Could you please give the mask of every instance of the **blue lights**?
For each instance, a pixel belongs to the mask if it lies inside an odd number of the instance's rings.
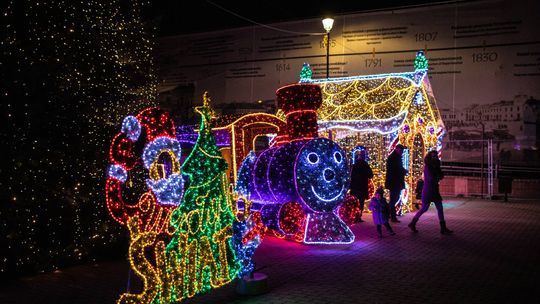
[[[183,178],[181,174],[173,174],[165,178],[157,180],[150,179],[146,179],[146,183],[149,189],[151,189],[155,196],[157,200],[161,205],[174,206],[178,206],[182,197],[183,193],[184,186],[184,182]]]
[[[348,164],[343,161],[344,152],[336,143],[324,138],[319,138],[307,142],[302,148],[298,156],[295,166],[296,185],[297,190],[306,206],[315,211],[320,212],[331,212],[343,199],[348,189],[350,180]],[[316,163],[312,163],[309,158],[315,154],[318,160]]]
[[[403,150],[402,157],[402,164],[404,169],[408,171],[409,169],[410,150],[408,148],[404,148]]]
[[[238,172],[238,176],[237,181],[235,187],[235,191],[240,194],[244,196],[249,198],[253,190],[253,181],[251,177],[256,159],[256,155],[254,151],[250,151],[250,152],[244,160]]]
[[[423,96],[422,98],[422,94],[419,90],[415,92],[414,100],[415,104],[419,105],[424,103]]]
[[[125,134],[127,138],[131,140],[133,142],[137,141],[141,133],[141,127],[140,123],[136,117],[132,116],[126,116],[123,121],[122,123],[121,132]]]
[[[122,183],[125,183],[127,179],[128,175],[127,170],[122,166],[117,164],[113,164],[109,166],[108,171],[108,177],[110,177],[116,179]]]
[[[168,137],[157,137],[154,141],[150,142],[145,148],[143,152],[143,157],[142,155],[144,165],[146,169],[149,169],[150,167],[157,159],[162,152],[169,150],[173,152],[178,160],[180,160],[181,152],[181,148],[179,142],[175,139]]]
[[[350,229],[338,216],[331,212],[320,213],[316,213],[308,214],[307,219],[307,224],[304,235],[304,243],[309,244],[349,244],[355,241],[355,237]]]
[[[356,154],[362,151],[365,151],[365,159],[364,159],[368,164],[369,162],[369,156],[368,151],[365,146],[359,145],[360,146],[356,146],[351,152],[351,156],[353,166],[354,165],[356,161]]]

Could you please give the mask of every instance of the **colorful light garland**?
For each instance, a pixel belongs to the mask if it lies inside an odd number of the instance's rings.
[[[156,229],[157,233],[167,232],[169,218],[172,211],[171,206],[175,207],[179,204],[183,191],[183,180],[181,175],[179,162],[181,149],[175,138],[175,129],[174,124],[166,112],[156,108],[150,108],[140,112],[137,117],[127,116],[123,121],[121,131],[113,140],[109,153],[110,163],[106,185],[106,204],[112,217],[121,224],[126,224],[130,217],[138,216],[140,225],[146,229]],[[124,201],[123,192],[129,185],[124,185],[129,179],[129,172],[141,162],[147,170],[150,178],[145,180],[150,191],[140,194],[140,199],[136,203]],[[136,154],[136,145],[147,142],[140,158]],[[159,156],[168,155],[168,161],[163,161]],[[142,129],[145,133],[146,137],[140,137]],[[170,173],[165,170],[165,166],[170,166]]]
[[[126,218],[131,238],[129,252],[130,265],[143,282],[143,289],[139,294],[126,293],[121,296],[117,303],[169,303],[178,302],[226,284],[238,276],[246,276],[254,270],[252,257],[264,234],[265,229],[258,212],[250,212],[250,201],[245,202],[246,207],[238,220],[233,215],[238,213],[230,191],[226,174],[227,164],[216,144],[209,124],[212,112],[209,106],[209,98],[205,92],[203,106],[195,109],[201,116],[201,120],[199,136],[193,150],[182,166],[182,172],[189,177],[189,185],[182,198],[182,202],[173,212],[170,218],[170,227],[167,231],[173,237],[161,237],[156,229],[141,229],[139,214]],[[161,159],[158,155],[166,152],[174,158],[177,145],[172,141],[161,136],[156,132],[152,132],[154,139],[145,149],[148,159]],[[147,165],[151,172],[155,162],[148,161]],[[154,254],[153,259],[147,256],[148,251]],[[145,197],[154,197],[150,193]]]
[[[423,52],[419,51],[416,57],[413,72],[372,75],[315,80],[304,78],[300,79],[300,83],[320,84],[322,89],[323,102],[318,112],[319,133],[323,136],[331,138],[335,132],[342,132],[346,130],[349,134],[336,139],[337,143],[347,151],[351,150],[360,143],[367,148],[373,157],[370,163],[375,175],[373,180],[375,185],[381,184],[384,178],[386,157],[396,143],[401,143],[410,148],[406,163],[411,174],[405,178],[407,186],[402,195],[399,206],[401,212],[407,212],[411,210],[412,203],[412,196],[408,195],[408,189],[412,189],[417,179],[421,177],[421,172],[413,168],[423,165],[421,161],[417,155],[431,149],[436,149],[440,152],[442,148],[442,136],[444,128],[427,75],[428,69],[428,61]],[[419,135],[423,140],[418,140]]]
[[[232,158],[231,168],[234,183],[236,183],[239,166],[250,152],[255,150],[255,141],[258,136],[266,135],[271,133],[278,134],[284,134],[286,122],[274,115],[263,113],[251,113],[235,119],[219,119],[222,125],[214,127],[212,131],[216,133],[223,132],[229,133]],[[281,135],[279,138],[284,137]]]

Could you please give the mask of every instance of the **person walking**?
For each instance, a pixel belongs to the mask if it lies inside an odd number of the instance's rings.
[[[428,209],[432,201],[435,205],[440,223],[440,233],[445,235],[453,233],[453,231],[448,229],[445,222],[441,195],[439,189],[439,181],[443,179],[444,175],[441,169],[441,165],[437,151],[429,151],[425,157],[424,162],[424,183],[421,196],[422,204],[421,208],[417,212],[408,226],[413,232],[418,232],[416,225],[419,219]]]
[[[390,191],[390,203],[389,201],[391,221],[399,223],[400,222],[397,218],[396,213],[396,204],[399,199],[401,194],[401,190],[405,188],[405,183],[404,179],[408,172],[403,166],[402,155],[405,148],[402,144],[397,144],[393,151],[388,157],[386,163],[386,169],[385,188]]]
[[[368,206],[369,210],[372,211],[373,222],[376,226],[377,231],[379,238],[382,238],[382,225],[385,226],[390,235],[395,235],[395,233],[390,225],[388,221],[389,215],[389,206],[384,197],[384,189],[380,186],[376,191],[370,202]]]
[[[369,183],[369,179],[373,178],[373,172],[366,160],[366,150],[362,150],[357,153],[355,158],[355,162],[352,168],[351,175],[350,190],[350,194],[355,197],[360,201],[360,217],[359,222],[364,222],[361,218],[364,208],[364,204],[365,200],[369,198],[368,187]]]

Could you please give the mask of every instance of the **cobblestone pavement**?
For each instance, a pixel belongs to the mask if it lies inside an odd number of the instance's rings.
[[[267,294],[256,296],[241,296],[236,294],[234,283],[203,295],[184,302],[191,303],[372,303],[540,303],[540,297],[540,211],[540,201],[519,201],[507,203],[486,200],[449,198],[444,201],[447,224],[455,233],[450,236],[440,235],[434,206],[421,218],[417,226],[419,233],[414,234],[406,227],[413,214],[408,214],[400,218],[402,223],[393,223],[396,236],[385,234],[383,239],[378,239],[370,215],[363,216],[365,221],[352,227],[357,239],[352,245],[328,246],[309,246],[280,240],[270,237],[265,239],[255,255],[256,267],[265,267],[259,271],[268,275],[270,290]],[[120,261],[79,266],[60,271],[21,279],[0,288],[0,303],[112,303],[127,288],[128,266],[126,261]],[[137,279],[131,275],[131,291],[137,291]]]

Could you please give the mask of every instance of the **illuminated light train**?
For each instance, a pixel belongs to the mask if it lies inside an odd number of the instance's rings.
[[[338,207],[344,200],[349,187],[350,178],[349,165],[344,150],[331,140],[318,137],[317,116],[316,110],[322,104],[321,91],[319,85],[305,84],[296,84],[279,88],[276,93],[279,108],[285,113],[287,126],[284,134],[278,134],[272,147],[265,150],[257,156],[253,154],[246,158],[240,170],[236,189],[244,195],[250,195],[251,199],[260,210],[264,224],[279,236],[287,237],[307,244],[350,243],[354,241],[354,235],[345,223],[336,215]]]

